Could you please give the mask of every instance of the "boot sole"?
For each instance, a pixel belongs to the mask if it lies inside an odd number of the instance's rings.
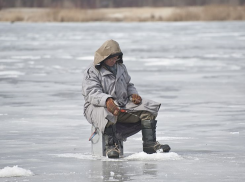
[[[112,151],[108,153],[107,156],[109,158],[119,158],[119,153],[114,151]]]
[[[153,146],[152,148],[148,147],[150,148],[144,148],[143,146],[143,151],[148,154],[151,154],[156,153],[156,150],[153,149]],[[163,153],[167,153],[172,149],[168,146],[163,146],[166,148],[162,149],[163,151]]]

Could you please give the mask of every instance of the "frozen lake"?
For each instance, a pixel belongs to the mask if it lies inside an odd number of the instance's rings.
[[[39,23],[35,24],[29,23],[0,23],[0,181],[7,182],[21,181],[41,182],[106,181],[177,181],[205,182],[210,181],[232,181],[245,182],[245,22],[187,22],[185,23],[84,23],[80,24],[68,23],[52,24]],[[136,134],[127,140],[124,144],[125,157],[118,160],[110,160],[104,157],[100,158],[92,157],[90,143],[88,139],[90,135],[90,127],[83,115],[83,106],[84,102],[81,92],[82,71],[93,59],[94,53],[103,42],[109,39],[118,41],[124,54],[124,62],[140,95],[147,98],[161,102],[162,106],[158,116],[157,139],[162,143],[168,143],[172,149],[170,154],[143,155],[142,150],[141,133]],[[3,177],[17,165],[24,169],[29,170],[35,175],[20,177]],[[6,166],[12,167],[7,171]]]

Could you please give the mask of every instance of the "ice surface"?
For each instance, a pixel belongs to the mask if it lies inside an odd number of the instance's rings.
[[[34,175],[33,172],[32,172],[29,170],[27,170],[17,166],[12,166],[14,167],[6,167],[2,169],[0,169],[0,177],[17,177],[26,176],[30,176]]]
[[[0,59],[0,63],[5,63],[3,62],[8,63],[10,63],[13,62],[11,63],[16,62],[20,62],[22,60],[9,59]]]
[[[71,158],[75,158],[83,160],[92,160],[111,161],[139,161],[137,160],[144,161],[152,161],[171,160],[178,160],[183,159],[181,156],[174,152],[164,153],[162,153],[148,154],[144,152],[138,152],[140,153],[136,153],[129,155],[125,155],[124,157],[120,157],[120,159],[110,159],[106,157],[97,156],[93,156],[90,154],[72,153],[62,154],[58,154],[55,156],[60,157]]]
[[[114,176],[115,174],[115,173],[111,171],[110,174],[110,176]]]
[[[5,77],[19,77],[21,75],[25,75],[25,73],[18,71],[14,71],[8,70],[10,71],[2,71],[0,72],[0,76]]]
[[[83,57],[78,57],[75,59],[79,60],[92,61],[94,60],[94,57],[92,56],[87,56]]]
[[[159,137],[158,135],[157,140],[161,141],[161,140],[165,141],[170,140],[185,140],[194,139],[190,137]],[[136,140],[140,141],[143,139],[141,138],[132,138],[132,140]]]
[[[31,171],[36,175],[19,177],[1,178],[0,181],[62,182],[83,181],[87,182],[114,181],[152,181],[156,182],[173,181],[204,182],[208,181],[223,182],[245,182],[245,80],[245,22],[190,22],[168,23],[153,22],[153,23],[15,23],[0,23],[0,169],[10,166],[20,166]],[[147,155],[142,152],[141,132],[129,138],[124,143],[124,157],[117,159],[111,159],[104,157],[96,157],[91,155],[91,145],[88,139],[91,134],[91,127],[82,114],[84,101],[81,92],[81,84],[84,70],[93,60],[94,53],[103,42],[109,39],[114,39],[118,41],[123,52],[123,60],[139,93],[142,97],[157,101],[162,104],[157,117],[157,140],[163,144],[170,144],[171,152],[167,154],[163,153]]]
[[[133,154],[125,158],[127,160],[132,160],[149,161],[154,161],[171,160],[179,160],[183,158],[176,153],[175,152],[163,153],[148,154],[144,152],[140,152],[140,153]]]
[[[17,59],[25,59],[23,60],[30,59],[35,59],[33,60],[37,59],[41,59],[41,56],[34,56],[28,55],[26,56],[13,56],[10,58]]]
[[[99,157],[93,156],[88,154],[74,153],[69,153],[65,154],[57,154],[58,157],[73,158],[75,158],[85,160],[96,160],[101,158]]]

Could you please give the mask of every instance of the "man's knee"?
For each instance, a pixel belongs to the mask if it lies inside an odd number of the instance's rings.
[[[142,111],[140,114],[140,119],[143,120],[155,120],[156,116],[154,116],[151,112],[147,111]]]
[[[140,121],[140,117],[139,119],[138,115],[136,115],[133,113],[121,113],[118,115],[117,122],[124,123],[136,123]]]
[[[111,125],[116,124],[110,121],[108,121],[106,125],[106,127],[110,127]]]

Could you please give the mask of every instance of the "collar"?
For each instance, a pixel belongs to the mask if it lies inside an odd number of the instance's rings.
[[[102,66],[100,69],[100,72],[102,76],[111,75],[112,75],[114,74],[110,72],[106,67]]]
[[[125,71],[125,70],[121,64],[123,63],[119,63],[119,65],[117,62],[117,72],[116,79],[120,78],[120,77]],[[108,70],[107,69],[107,68],[103,66],[100,68],[100,72],[102,76],[111,75],[113,75],[113,73]]]

